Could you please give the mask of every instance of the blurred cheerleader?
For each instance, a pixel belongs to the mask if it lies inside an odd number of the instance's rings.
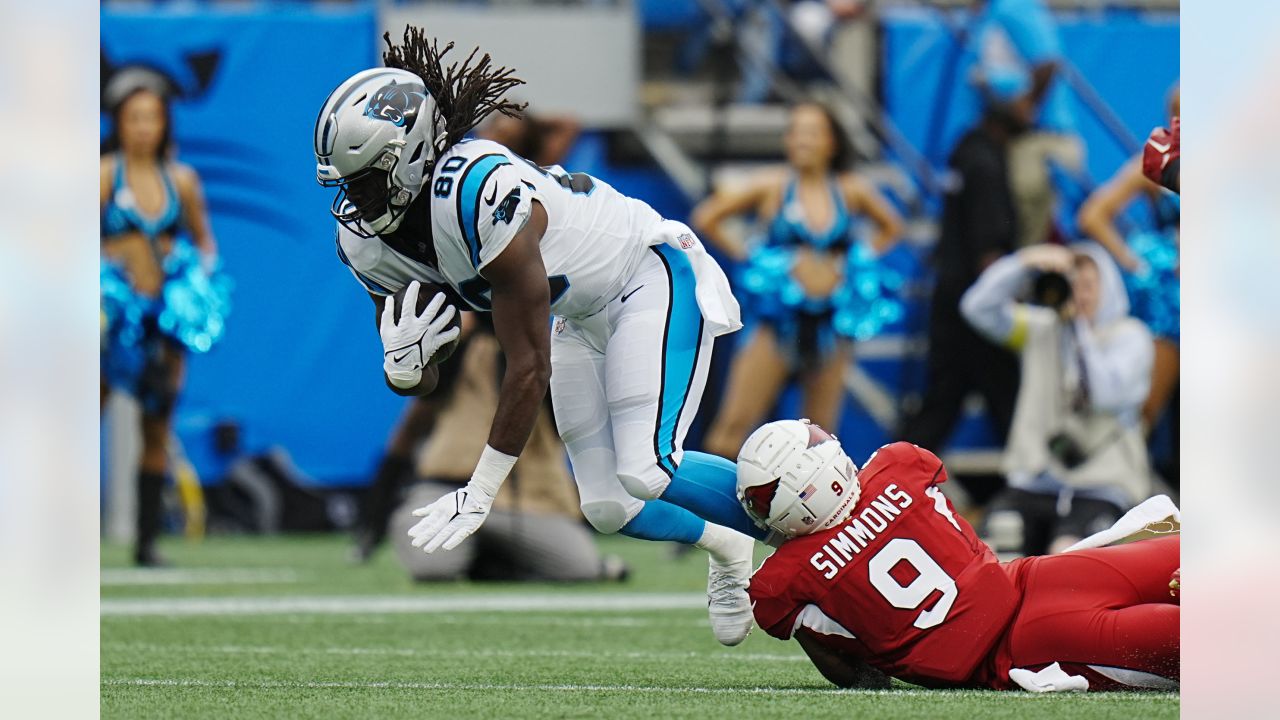
[[[886,199],[867,181],[846,170],[852,150],[830,110],[814,102],[794,106],[785,139],[788,167],[762,172],[743,187],[718,191],[693,210],[692,222],[701,235],[736,260],[747,263],[737,288],[748,324],[744,344],[733,361],[720,412],[706,437],[706,450],[733,459],[743,440],[775,403],[787,380],[797,374],[803,391],[803,415],[822,427],[837,428],[843,399],[843,372],[853,357],[850,338],[872,335],[894,312],[884,306],[878,290],[866,294],[866,283],[847,283],[851,271],[860,268],[877,273],[871,253],[858,246],[853,224],[859,214],[867,216],[875,226],[870,245],[876,257],[891,248],[901,230],[901,220]],[[722,224],[732,216],[753,214],[767,225],[766,239],[760,246],[750,250],[743,239],[727,235]]]
[[[186,349],[206,350],[221,334],[226,292],[206,271],[215,265],[216,247],[209,225],[200,181],[194,170],[173,160],[168,88],[163,78],[148,70],[137,68],[119,72],[104,89],[103,101],[111,116],[110,132],[100,157],[101,273],[104,332],[101,362],[101,401],[104,408],[110,391],[120,389],[136,397],[142,407],[142,448],[138,473],[137,533],[134,560],[139,565],[162,564],[154,545],[160,530],[172,413],[183,381]],[[184,230],[199,251],[177,238]]]
[[[1082,233],[1098,241],[1112,254],[1125,273],[1135,315],[1147,323],[1156,339],[1156,351],[1150,392],[1142,410],[1143,420],[1149,431],[1158,422],[1177,385],[1179,374],[1179,330],[1180,284],[1178,273],[1178,234],[1180,210],[1179,196],[1144,177],[1141,154],[1127,161],[1109,181],[1096,190],[1079,209],[1077,223]],[[1155,232],[1133,232],[1126,238],[1117,226],[1117,218],[1138,198],[1146,198],[1152,204]],[[1179,90],[1175,87],[1170,96],[1168,109],[1171,119],[1176,119],[1180,112]]]

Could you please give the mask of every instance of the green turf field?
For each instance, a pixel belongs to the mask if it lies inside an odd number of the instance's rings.
[[[102,716],[109,718],[523,718],[527,717],[634,718],[886,718],[1105,718],[1155,720],[1178,717],[1179,698],[1168,694],[1035,695],[1024,693],[925,691],[906,686],[887,692],[840,691],[827,684],[794,644],[771,639],[757,629],[741,647],[724,649],[714,641],[701,604],[706,562],[699,554],[671,560],[666,547],[617,537],[602,539],[603,549],[626,556],[634,568],[630,583],[605,585],[483,585],[413,586],[385,549],[370,566],[348,565],[346,540],[336,537],[215,538],[196,545],[173,539],[162,548],[175,563],[174,570],[138,571],[128,568],[126,548],[103,546],[101,635]]]

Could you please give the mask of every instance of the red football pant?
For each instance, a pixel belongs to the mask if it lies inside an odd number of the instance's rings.
[[[1096,665],[1136,670],[1176,680],[1180,672],[1179,598],[1171,596],[1169,585],[1173,572],[1180,567],[1180,536],[1174,536],[1116,546],[1016,561],[1007,567],[1024,598],[1000,652],[1004,680],[1010,667],[1035,669],[1057,661],[1065,666]],[[1091,687],[1097,679],[1090,673]]]

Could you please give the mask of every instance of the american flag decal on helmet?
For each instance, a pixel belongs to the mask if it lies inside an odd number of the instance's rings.
[[[810,484],[799,493],[800,500],[806,500],[816,492],[816,487],[814,484]]]

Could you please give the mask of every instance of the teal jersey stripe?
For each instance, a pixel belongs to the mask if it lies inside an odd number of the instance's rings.
[[[668,273],[670,299],[662,349],[663,363],[654,446],[659,465],[669,475],[674,474],[676,467],[672,458],[679,419],[687,403],[697,365],[703,328],[703,318],[697,303],[695,292],[695,279],[690,262],[683,252],[667,245],[659,245],[652,248],[660,257]]]
[[[457,217],[464,238],[467,242],[473,267],[478,269],[480,262],[481,243],[478,230],[478,216],[480,205],[480,196],[489,177],[498,167],[511,164],[505,155],[495,153],[481,156],[463,171],[457,196]]]

